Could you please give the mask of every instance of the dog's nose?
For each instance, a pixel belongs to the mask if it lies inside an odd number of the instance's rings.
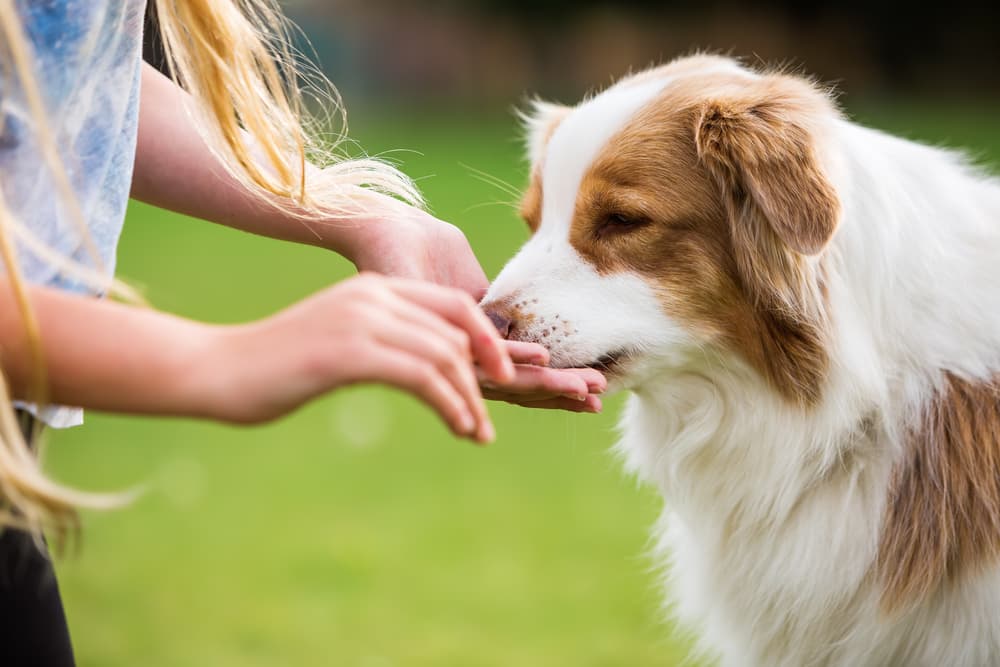
[[[497,310],[492,308],[487,307],[485,312],[503,338],[507,338],[509,336],[512,323],[511,319]]]

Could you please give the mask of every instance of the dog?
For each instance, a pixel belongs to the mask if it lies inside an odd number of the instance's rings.
[[[751,69],[730,58],[697,54],[628,77],[572,108],[538,101],[525,115],[531,174],[520,212],[534,234],[493,283],[482,305],[508,338],[546,345],[554,367],[595,367],[607,373],[612,389],[629,390],[618,447],[631,471],[660,490],[666,509],[655,535],[673,614],[698,637],[702,650],[726,666],[1000,666],[1000,183],[956,153],[911,142],[851,123],[838,109],[831,91],[795,73]]]

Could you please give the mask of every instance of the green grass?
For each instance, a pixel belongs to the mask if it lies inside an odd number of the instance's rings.
[[[644,552],[659,502],[624,476],[609,450],[618,400],[601,417],[573,416],[493,406],[500,440],[485,451],[458,442],[412,399],[375,388],[360,388],[328,397],[279,423],[252,431],[199,423],[88,415],[88,426],[52,437],[47,462],[60,479],[92,489],[117,489],[144,482],[147,491],[134,505],[112,514],[88,515],[82,555],[58,563],[79,662],[83,667],[213,665],[463,666],[629,666],[681,664],[689,645],[661,623],[656,578]],[[159,308],[223,323],[262,316],[351,273],[347,262],[322,251],[267,241],[138,206],[131,209],[120,253],[120,274],[144,286]],[[411,118],[355,120],[357,136],[374,152],[400,146],[420,151],[395,155],[419,178],[437,214],[462,226],[491,275],[527,236],[508,205],[510,196],[471,177],[470,166],[518,185],[524,179],[512,121]],[[1000,134],[988,113],[946,110],[900,113],[899,108],[871,107],[861,117],[909,135],[972,145],[984,156],[1000,156]]]

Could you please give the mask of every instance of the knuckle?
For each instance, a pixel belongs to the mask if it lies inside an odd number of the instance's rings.
[[[380,316],[380,312],[371,306],[371,299],[365,298],[361,295],[362,298],[357,299],[345,306],[345,319],[359,323],[372,323]]]
[[[465,309],[476,304],[470,295],[460,288],[448,286],[441,286],[441,293],[452,307]]]
[[[417,362],[412,372],[413,381],[415,386],[424,392],[430,392],[435,389],[437,382],[437,372],[433,365],[423,362]]]
[[[356,289],[361,295],[369,297],[375,297],[383,295],[385,290],[385,283],[383,277],[373,273],[365,272],[357,276],[354,280],[354,285]]]
[[[478,305],[474,298],[468,293],[463,290],[455,288],[454,290],[459,304],[464,308],[470,311],[474,311],[478,309]]]
[[[356,291],[351,291],[345,296],[350,297],[343,300],[340,305],[342,315],[347,319],[357,316],[362,312],[364,305],[364,299],[360,298],[361,295]]]
[[[441,360],[442,367],[454,374],[464,369],[465,365],[465,360],[451,353],[446,353]]]
[[[356,291],[363,291],[368,288],[373,283],[372,274],[363,272],[345,282],[344,285]]]
[[[450,349],[445,340],[435,337],[429,340],[429,357],[437,367],[445,365],[449,359],[453,356]]]
[[[438,367],[450,375],[454,375],[462,369],[466,361],[462,356],[457,354],[451,349],[446,346],[442,346],[437,357],[437,363]]]
[[[466,332],[462,330],[456,330],[453,337],[454,338],[453,345],[461,351],[463,355],[468,353],[471,347],[471,336]]]

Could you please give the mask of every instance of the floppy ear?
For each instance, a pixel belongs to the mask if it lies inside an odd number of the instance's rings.
[[[775,75],[764,77],[746,90],[707,101],[698,110],[695,133],[698,156],[714,175],[734,216],[734,236],[759,240],[766,231],[755,227],[762,223],[790,250],[803,255],[817,255],[834,236],[840,215],[840,204],[816,157],[814,128],[821,120],[837,117],[837,112],[829,97],[806,81],[794,77]]]
[[[536,99],[531,102],[529,109],[520,112],[519,115],[525,129],[525,139],[528,156],[533,166],[539,164],[549,140],[562,120],[569,114],[571,108]]]

